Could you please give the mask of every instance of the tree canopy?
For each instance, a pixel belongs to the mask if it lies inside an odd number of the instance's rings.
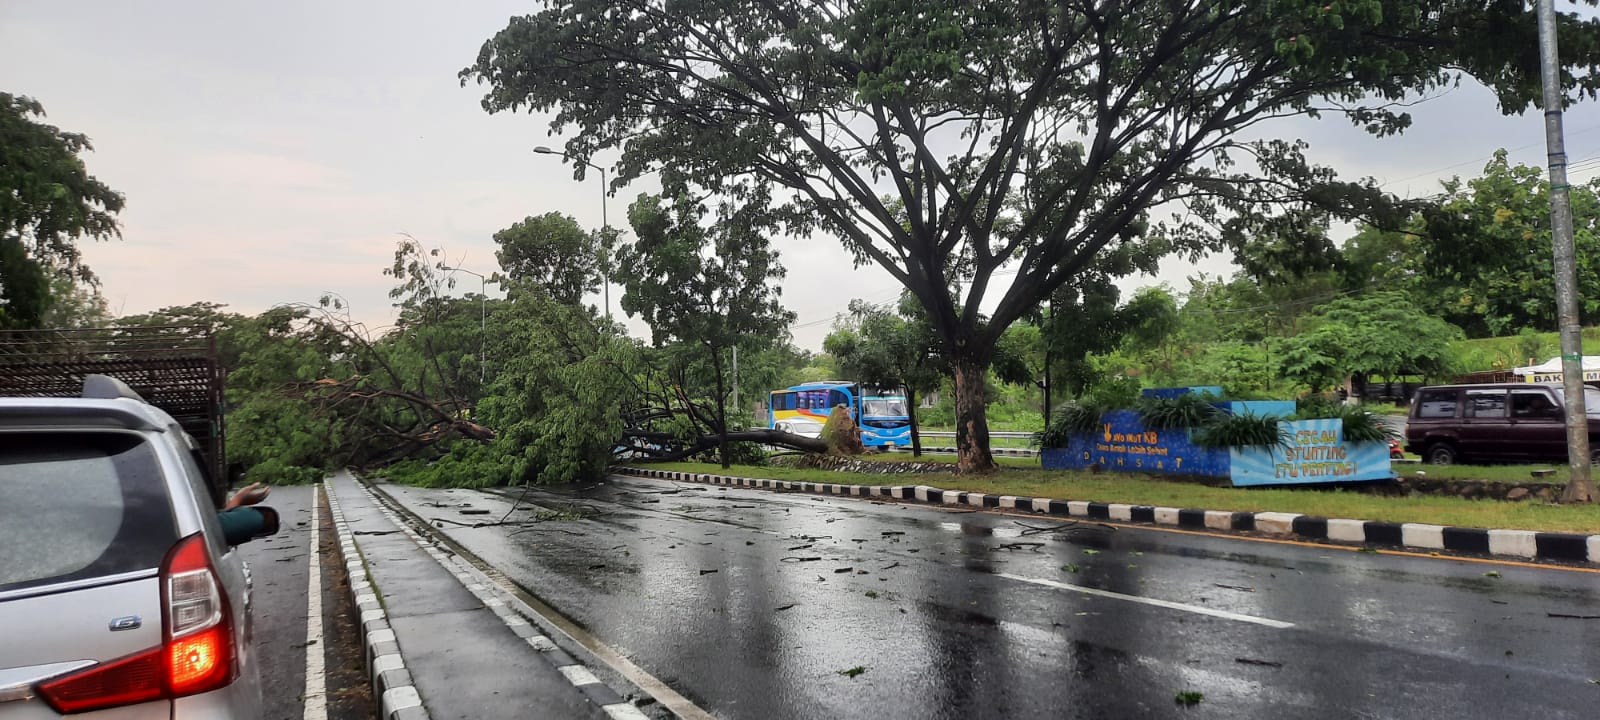
[[[1391,201],[1370,181],[1344,182],[1306,160],[1302,142],[1251,138],[1265,120],[1292,115],[1339,114],[1378,136],[1401,132],[1411,123],[1403,105],[1471,75],[1492,87],[1504,112],[1521,112],[1539,96],[1534,14],[1526,3],[1458,0],[1191,0],[1184,2],[1061,3],[1044,0],[842,0],[798,4],[745,0],[678,4],[661,0],[548,0],[489,39],[460,78],[488,85],[482,106],[491,112],[527,109],[554,113],[550,131],[569,135],[564,152],[582,161],[616,152],[619,184],[652,172],[710,194],[771,203],[794,230],[835,235],[860,262],[877,263],[921,302],[955,370],[960,468],[991,469],[980,383],[1003,331],[1064,285],[1097,271],[1113,278],[1152,269],[1173,252],[1192,255],[1315,226],[1319,217],[1397,219]],[[1560,23],[1568,92],[1592,96],[1600,80],[1600,21],[1568,15]]]
[[[553,300],[560,303],[575,304],[586,294],[597,291],[600,285],[598,261],[599,245],[595,236],[583,230],[573,217],[556,212],[531,216],[495,233],[494,240],[501,247],[496,256],[506,276],[515,281],[525,281],[543,285]]]
[[[0,328],[40,328],[58,290],[68,293],[67,302],[75,302],[75,289],[51,282],[53,274],[94,285],[94,274],[83,264],[77,242],[84,238],[103,240],[120,236],[115,214],[123,208],[124,197],[90,175],[80,155],[93,149],[88,138],[42,122],[45,108],[32,98],[0,92]]]
[[[629,207],[629,218],[637,239],[618,249],[616,275],[625,288],[620,307],[649,323],[657,347],[680,343],[683,351],[663,355],[679,387],[689,386],[694,367],[709,369],[711,402],[702,409],[687,401],[683,408],[719,435],[723,467],[730,464],[727,369],[732,360],[723,354],[742,345],[753,348],[784,335],[794,316],[780,305],[781,288],[773,284],[785,275],[766,237],[773,225],[761,205],[724,202],[711,208],[681,193],[669,199],[645,194]]]

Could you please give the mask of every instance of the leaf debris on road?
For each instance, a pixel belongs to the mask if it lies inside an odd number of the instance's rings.
[[[1192,691],[1181,691],[1176,693],[1174,699],[1177,704],[1187,707],[1191,707],[1200,703],[1204,697],[1203,693]]]
[[[864,666],[856,666],[843,670],[837,671],[838,674],[843,675],[850,678],[854,678],[866,672],[867,668]]]

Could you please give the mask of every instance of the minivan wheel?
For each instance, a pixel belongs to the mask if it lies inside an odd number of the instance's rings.
[[[1458,451],[1450,444],[1441,442],[1433,445],[1428,448],[1426,456],[1427,462],[1431,464],[1442,465],[1451,465],[1457,463],[1459,459]]]

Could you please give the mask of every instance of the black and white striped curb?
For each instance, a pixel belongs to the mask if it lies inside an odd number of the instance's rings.
[[[379,698],[379,716],[384,720],[432,720],[424,707],[400,652],[395,634],[373,588],[365,563],[344,516],[336,493],[332,492],[330,483],[322,483],[335,526],[340,552],[346,564],[350,590],[358,610],[364,641],[365,657],[374,692]]]
[[[1202,530],[1255,532],[1345,543],[1533,559],[1600,564],[1600,535],[1478,528],[1327,518],[1280,512],[1240,512],[1052,499],[945,490],[925,485],[907,486],[866,486],[748,478],[625,466],[618,471],[623,474],[680,481],[860,497],[888,498],[901,501],[1014,510],[1127,523],[1144,523]]]
[[[465,559],[447,550],[441,550],[438,543],[417,533],[408,520],[395,512],[385,500],[379,497],[362,482],[354,482],[355,486],[373,500],[375,507],[408,537],[451,574],[473,595],[500,618],[511,631],[530,645],[588,699],[615,720],[649,720],[648,716],[610,687],[570,654],[560,648],[548,637],[542,634],[516,608],[520,603],[502,584],[488,577]]]

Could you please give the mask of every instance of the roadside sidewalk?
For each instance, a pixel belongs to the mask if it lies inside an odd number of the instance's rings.
[[[367,663],[383,720],[426,720],[430,718],[591,718],[597,720],[637,720],[647,717],[538,631],[509,605],[499,589],[478,579],[467,564],[417,536],[348,472],[338,472],[324,482],[366,640]]]
[[[625,466],[617,470],[619,474],[689,482],[894,500],[906,502],[1018,511],[1135,524],[1156,524],[1203,531],[1236,531],[1427,552],[1434,551],[1576,563],[1600,564],[1600,535],[1505,529],[1490,529],[1319,517],[1283,512],[1242,512],[1026,497],[949,490],[923,485],[852,485],[739,477]]]

